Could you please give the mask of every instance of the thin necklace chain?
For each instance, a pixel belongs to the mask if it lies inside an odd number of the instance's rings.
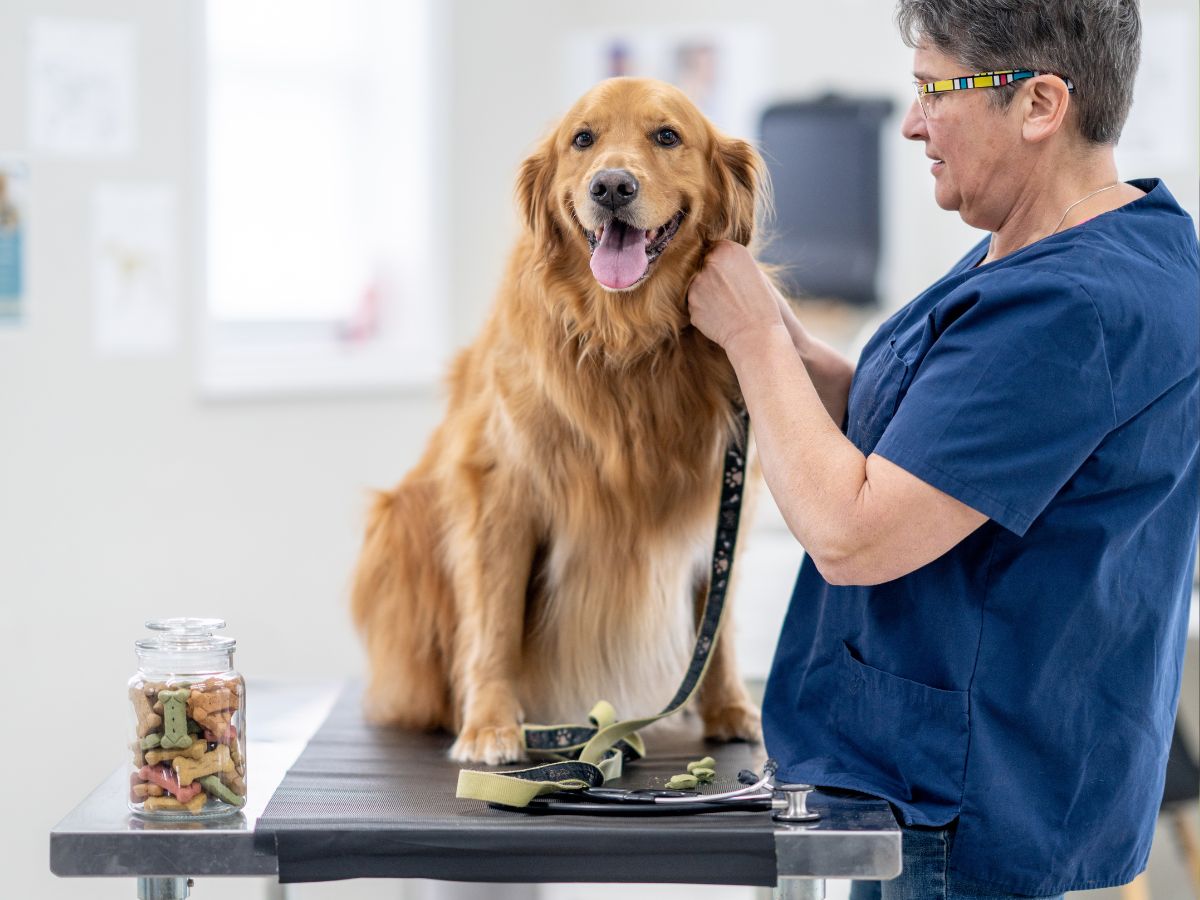
[[[1107,191],[1120,186],[1121,182],[1118,181],[1106,186],[1091,192],[1073,203],[1067,207],[1057,224],[1047,237],[1058,232],[1070,211],[1078,205],[1100,193]],[[996,234],[992,233],[989,242],[989,250],[984,260],[986,262],[991,255],[995,245]]]
[[[1107,191],[1120,186],[1121,182],[1116,182],[1091,192],[1079,200],[1076,201],[1067,207],[1051,234],[1054,234],[1058,232],[1070,211],[1081,203],[1100,193]]]

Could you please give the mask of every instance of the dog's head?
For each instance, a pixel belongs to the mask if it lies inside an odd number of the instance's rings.
[[[765,171],[761,158],[748,143],[721,135],[680,89],[651,79],[619,78],[601,82],[579,100],[540,147],[523,164],[517,186],[518,200],[540,252],[580,278],[589,277],[606,292],[635,292],[658,282],[678,297],[698,268],[708,245],[723,238],[747,245],[753,236],[757,204],[764,188]]]

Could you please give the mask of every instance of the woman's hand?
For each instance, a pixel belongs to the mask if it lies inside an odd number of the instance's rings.
[[[709,253],[704,267],[691,284],[688,294],[688,308],[692,324],[706,336],[730,352],[732,345],[745,341],[752,346],[756,339],[772,329],[784,326],[778,294],[745,247],[731,241],[719,241]]]

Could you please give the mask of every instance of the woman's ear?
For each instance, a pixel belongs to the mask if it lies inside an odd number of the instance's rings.
[[[1028,142],[1037,143],[1046,140],[1060,130],[1071,104],[1070,93],[1064,81],[1057,76],[1044,75],[1030,79],[1029,90],[1024,92],[1023,105],[1022,135]]]
[[[710,164],[715,191],[708,220],[706,239],[713,241],[725,239],[749,246],[754,233],[758,203],[765,200],[769,189],[766,166],[755,149],[745,141],[717,136],[714,141]]]
[[[537,150],[522,163],[516,183],[516,196],[523,218],[540,245],[561,245],[563,236],[553,209],[553,185],[556,168],[554,134],[543,141]]]

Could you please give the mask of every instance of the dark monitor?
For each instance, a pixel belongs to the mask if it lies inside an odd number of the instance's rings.
[[[767,241],[759,258],[782,267],[780,277],[790,296],[839,300],[858,305],[877,304],[877,272],[881,247],[881,192],[880,127],[892,110],[891,100],[826,97],[819,100],[772,105],[762,116],[760,148],[768,166],[774,190],[775,221],[767,226]]]

